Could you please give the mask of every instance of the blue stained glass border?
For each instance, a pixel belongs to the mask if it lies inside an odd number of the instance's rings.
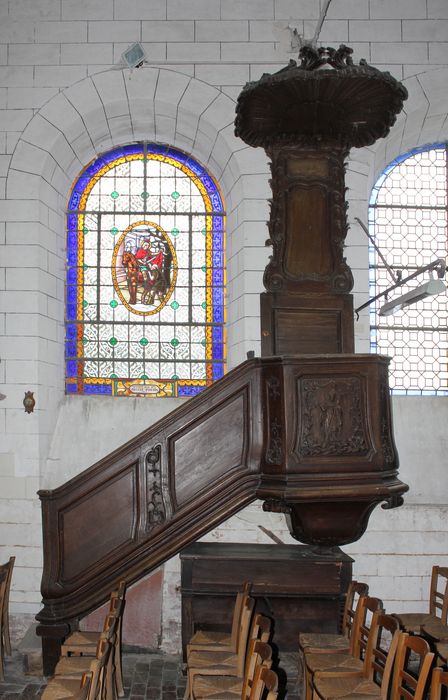
[[[112,395],[112,388],[111,384],[90,384],[84,383],[84,394],[99,395]]]
[[[66,389],[67,393],[78,393],[77,384],[72,382],[76,375],[76,361],[71,360],[76,353],[76,322],[83,320],[77,318],[77,308],[76,289],[78,265],[79,227],[77,210],[85,190],[94,176],[103,168],[118,159],[126,156],[145,153],[170,157],[191,170],[194,175],[200,179],[210,198],[214,213],[224,214],[224,210],[222,198],[213,179],[205,168],[188,154],[167,145],[152,143],[136,143],[123,146],[102,154],[86,167],[75,183],[69,198],[67,220],[67,277],[66,300],[66,320],[72,322],[66,325],[66,372],[67,380]],[[224,227],[223,216],[212,216],[212,285],[213,323],[223,324],[225,319],[224,310],[224,296],[222,287],[224,283]],[[223,362],[224,352],[223,332],[220,328],[220,334],[212,333],[212,375],[214,380],[223,376],[224,370]],[[111,384],[84,384],[84,394],[112,394]],[[194,396],[204,389],[204,386],[184,386],[179,382],[178,389],[178,396]]]
[[[178,389],[178,397],[191,397],[195,396],[203,391],[206,387],[202,386],[179,386]]]

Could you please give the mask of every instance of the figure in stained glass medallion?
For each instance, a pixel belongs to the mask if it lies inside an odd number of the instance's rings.
[[[177,265],[173,263],[176,257],[174,249],[168,237],[161,227],[151,222],[138,222],[129,226],[119,239],[114,251],[112,274],[115,288],[121,301],[131,312],[142,315],[157,313],[167,302],[174,288],[177,274]]]

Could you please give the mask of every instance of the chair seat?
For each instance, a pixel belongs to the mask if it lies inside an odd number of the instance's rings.
[[[332,653],[334,649],[336,653],[349,653],[350,647],[350,641],[346,636],[337,634],[327,633],[301,633],[299,636],[299,647],[306,653]]]
[[[62,648],[64,653],[68,652],[73,653],[90,653],[95,654],[97,644],[100,636],[100,632],[92,631],[85,631],[77,630],[70,634],[69,638],[67,639]],[[79,650],[79,647],[86,647],[86,651]]]
[[[54,676],[57,677],[63,676],[67,678],[80,678],[84,672],[88,671],[90,666],[91,658],[80,656],[71,656],[69,657],[61,657],[55,667]]]
[[[242,681],[234,677],[224,676],[211,676],[197,675],[194,679],[194,685],[192,694],[194,698],[208,698],[211,700],[234,700],[241,697],[242,687]]]
[[[225,651],[192,651],[188,658],[188,665],[189,669],[199,669],[210,668],[217,669],[217,675],[223,674],[224,675],[233,669],[236,671],[238,663],[238,656],[236,653]],[[231,672],[229,675],[233,675]]]
[[[380,697],[380,687],[372,681],[365,678],[343,677],[338,676],[329,678],[318,678],[314,684],[315,689],[317,694],[327,700],[334,698],[350,698],[350,700],[361,700],[364,698]]]
[[[441,641],[448,642],[448,627],[439,620],[435,620],[421,625],[421,627],[424,633],[427,634],[437,640]]]
[[[57,700],[75,695],[80,689],[80,678],[72,679],[65,679],[59,678],[57,679],[51,679],[42,693],[41,700]]]
[[[359,659],[354,658],[351,654],[330,654],[326,655],[322,654],[307,654],[305,657],[305,662],[308,670],[313,674],[318,675],[322,672],[326,675],[329,673],[361,673],[363,669],[364,663]]]
[[[193,646],[197,644],[213,644],[231,645],[231,634],[229,633],[210,630],[197,630],[190,639],[189,644]]]
[[[441,621],[435,616],[428,613],[395,613],[394,615],[399,621],[402,628],[408,632],[419,632],[421,627],[432,624],[436,624]]]

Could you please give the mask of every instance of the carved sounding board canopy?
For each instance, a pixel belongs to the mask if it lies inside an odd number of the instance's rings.
[[[264,74],[258,81],[247,83],[238,98],[236,123],[236,135],[250,145],[266,147],[282,144],[319,147],[324,143],[345,148],[366,146],[387,135],[407,97],[406,88],[389,74],[370,66],[363,60],[356,66],[351,59],[352,49],[343,45],[337,50],[330,48],[315,49],[305,46],[300,50],[301,63],[291,60],[287,66],[275,74]]]

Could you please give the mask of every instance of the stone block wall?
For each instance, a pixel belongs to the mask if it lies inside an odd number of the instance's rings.
[[[127,439],[173,407],[166,401],[63,397],[64,281],[64,213],[72,182],[87,163],[104,150],[138,139],[160,140],[191,152],[219,180],[227,206],[227,316],[229,367],[239,364],[249,350],[259,351],[259,296],[269,251],[266,247],[270,168],[263,152],[247,147],[232,135],[235,100],[245,82],[282,68],[297,52],[289,26],[309,39],[314,33],[322,2],[318,0],[0,0],[0,392],[7,396],[0,401],[0,562],[17,555],[10,609],[19,621],[38,611],[42,553],[37,489],[54,487],[102,457],[115,440]],[[365,219],[370,188],[386,163],[415,146],[448,139],[448,7],[445,0],[332,0],[320,38],[323,45],[351,44],[357,61],[361,58],[405,81],[410,96],[389,137],[370,148],[352,151],[348,165],[349,230],[346,253],[355,277],[355,306],[368,299],[366,238],[353,218]],[[405,507],[393,513],[377,510],[363,539],[346,549],[356,557],[355,574],[368,579],[373,590],[398,607],[399,595],[413,608],[423,608],[431,564],[443,560],[448,496],[444,475],[446,398],[394,400],[402,479],[412,485]],[[257,527],[260,522],[286,538],[285,523],[252,507],[208,535],[214,539],[266,538]],[[175,561],[165,564],[162,645],[166,649],[178,645],[178,566]],[[120,64],[122,52],[135,40],[143,43],[148,64],[131,72]],[[362,314],[356,325],[357,351],[369,351],[368,314]],[[26,390],[35,391],[36,410],[26,415],[21,404]]]

